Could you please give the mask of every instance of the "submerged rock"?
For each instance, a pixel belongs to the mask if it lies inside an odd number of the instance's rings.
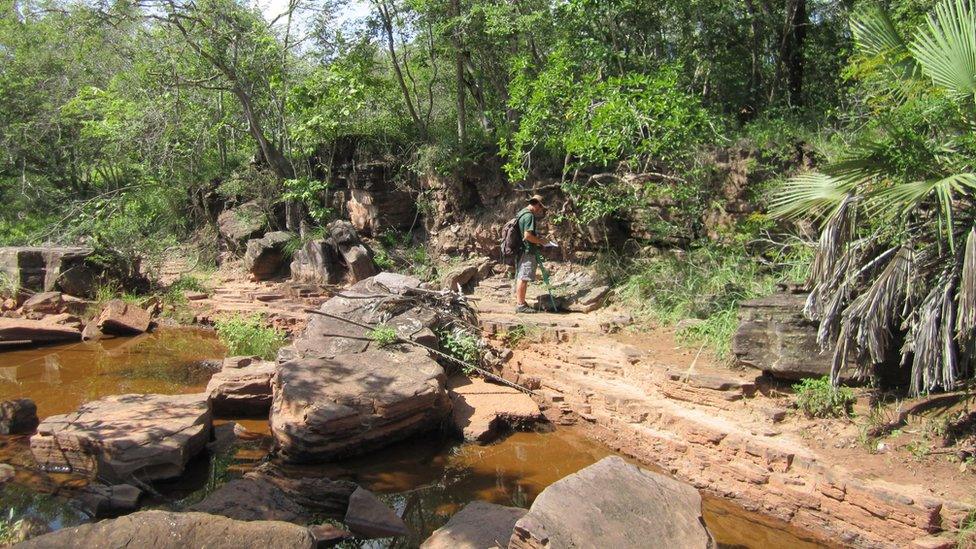
[[[224,367],[210,378],[206,390],[215,416],[222,417],[250,417],[267,415],[272,402],[271,380],[276,368],[275,363],[267,361],[255,361],[243,367],[236,367],[239,362],[224,360]]]
[[[184,549],[188,548],[265,549],[269,547],[286,547],[292,549],[312,549],[316,547],[314,538],[308,528],[284,522],[272,521],[245,522],[198,512],[179,513],[159,511],[144,511],[118,518],[61,530],[31,539],[18,546],[27,549],[61,549],[67,547],[140,547],[156,549]]]
[[[495,438],[503,427],[516,429],[530,425],[543,419],[540,408],[529,395],[510,387],[489,382],[480,378],[470,378],[463,376],[456,376],[449,380],[448,387],[453,406],[452,419],[455,427],[467,441],[488,442]]]
[[[617,457],[609,457],[549,486],[538,496],[527,514],[517,522],[508,547],[512,549],[572,547],[593,546],[598,539],[601,547],[645,547],[649,544],[660,547],[713,548],[715,544],[703,521],[700,495],[693,487],[665,476],[638,468]]]
[[[323,359],[297,359],[280,364],[273,380],[274,397],[270,417],[271,429],[282,457],[289,461],[302,462],[324,461],[344,456],[364,453],[423,431],[437,428],[450,406],[445,390],[445,376],[443,368],[424,351],[411,347],[394,350],[378,350]]]
[[[21,434],[28,434],[34,432],[39,423],[36,405],[31,399],[21,398],[22,399],[9,400],[0,402],[0,435]]]
[[[143,481],[173,478],[181,475],[187,462],[205,447],[211,432],[211,414],[205,394],[176,395],[146,395],[130,394],[111,396],[84,404],[73,413],[51,416],[44,420],[30,440],[31,451],[39,466],[47,471],[68,472],[98,477],[105,482],[120,483],[135,477]]]
[[[81,491],[73,500],[90,516],[97,519],[122,515],[136,511],[143,491],[129,484],[125,484],[110,486],[99,484],[90,484]]]
[[[247,243],[244,259],[244,267],[257,280],[267,280],[284,271],[286,258],[284,250],[286,244],[295,236],[291,233],[284,231],[275,231],[265,234],[261,239],[251,239]]]
[[[516,523],[520,519],[529,511],[525,509],[505,506],[479,501],[475,501],[470,503],[452,517],[445,526],[438,529],[421,545],[421,549],[482,549],[496,547],[507,547]]]
[[[148,332],[152,319],[148,312],[134,304],[128,303],[119,299],[114,299],[107,303],[95,323],[102,333],[116,335],[133,335]]]

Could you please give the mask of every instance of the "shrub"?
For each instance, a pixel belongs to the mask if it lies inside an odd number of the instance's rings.
[[[510,328],[502,337],[502,339],[508,347],[513,348],[523,341],[527,335],[527,328],[523,323]]]
[[[796,406],[809,417],[834,417],[849,416],[853,405],[856,399],[852,390],[845,387],[834,387],[828,375],[817,379],[805,379],[797,384],[793,385],[793,389],[796,393]]]
[[[381,325],[369,331],[367,335],[372,341],[381,347],[385,347],[393,344],[398,341],[398,336],[395,328],[389,326]]]
[[[262,315],[254,315],[246,317],[238,315],[232,317],[216,320],[215,327],[219,338],[226,347],[230,355],[259,356],[264,359],[269,360],[273,359],[278,351],[286,342],[285,334],[276,329],[267,325]]]
[[[466,374],[470,374],[474,371],[469,365],[480,365],[482,353],[481,347],[477,337],[470,333],[460,328],[456,328],[453,330],[445,330],[439,333],[440,346],[445,353],[465,363],[465,365],[454,364],[460,367],[461,371]]]

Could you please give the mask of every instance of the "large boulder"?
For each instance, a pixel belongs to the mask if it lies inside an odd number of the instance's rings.
[[[230,251],[236,253],[244,248],[248,240],[260,236],[268,224],[268,215],[257,201],[251,201],[234,208],[225,210],[218,216],[217,225],[220,237]]]
[[[461,433],[465,440],[485,443],[494,439],[503,428],[517,429],[530,426],[544,419],[537,403],[528,395],[511,387],[489,382],[479,378],[469,378],[465,376],[454,376],[449,380],[448,388],[453,407],[452,418],[455,429]]]
[[[354,283],[372,276],[377,273],[371,250],[359,237],[354,228],[349,222],[338,220],[328,225],[328,238],[308,241],[295,253],[291,266],[292,279],[302,283],[325,284]]]
[[[445,372],[424,350],[407,347],[395,350],[381,349],[326,358],[309,358],[292,360],[279,365],[272,385],[274,396],[270,417],[271,428],[281,456],[288,461],[299,462],[325,461],[370,451],[420,432],[437,428],[450,409],[450,402],[445,392]]]
[[[268,280],[281,273],[286,267],[285,245],[295,237],[292,233],[284,231],[274,231],[266,234],[261,238],[248,240],[244,260],[244,265],[246,270],[251,273],[255,280]]]
[[[211,377],[206,390],[214,415],[220,417],[245,417],[266,416],[270,408],[272,398],[271,380],[276,368],[275,362],[255,360],[240,360],[248,357],[233,357],[224,361],[222,369]]]
[[[107,302],[95,323],[102,333],[117,335],[135,335],[149,331],[152,319],[149,313],[135,304],[118,299]]]
[[[44,247],[0,247],[0,271],[9,282],[20,289],[36,292],[52,291],[61,288],[60,282],[67,282],[66,292],[81,295],[88,292],[72,292],[74,290],[94,284],[95,274],[86,266],[86,261],[93,253],[92,248],[80,247],[46,246]]]
[[[663,475],[638,468],[617,457],[609,457],[549,486],[536,499],[527,514],[517,521],[508,547],[512,549],[582,547],[645,547],[649,544],[660,547],[713,548],[715,544],[703,521],[700,495],[693,487]]]
[[[68,472],[98,477],[105,482],[120,483],[136,478],[143,481],[173,478],[180,475],[191,458],[205,448],[211,433],[211,413],[205,394],[174,395],[130,394],[112,396],[84,404],[76,411],[68,414],[51,416],[42,421],[30,441],[30,449],[38,465],[47,471]]]
[[[275,521],[262,521],[246,522],[198,512],[179,513],[160,511],[144,511],[118,518],[64,529],[28,540],[17,546],[26,549],[61,549],[67,547],[116,548],[131,547],[150,547],[154,549],[218,548],[235,549],[265,549],[269,547],[286,547],[292,549],[312,549],[316,547],[315,539],[307,528],[290,523]]]
[[[768,372],[776,377],[795,379],[828,375],[831,370],[833,349],[821,349],[817,341],[818,323],[806,318],[803,312],[807,294],[777,293],[770,296],[740,303],[739,325],[732,339],[732,351],[739,364]]]
[[[17,399],[0,402],[0,435],[19,434],[28,434],[33,432],[39,424],[36,405],[31,399],[25,398]]]
[[[421,545],[421,549],[483,549],[495,547],[507,547],[516,522],[527,513],[526,509],[505,506],[479,501],[475,501],[470,503],[452,517],[445,526],[438,529]]]
[[[0,317],[0,342],[25,342],[46,343],[72,341],[80,341],[82,336],[80,325],[75,322],[64,322],[72,319],[59,315],[45,317],[40,320],[33,320],[22,318],[12,318]]]

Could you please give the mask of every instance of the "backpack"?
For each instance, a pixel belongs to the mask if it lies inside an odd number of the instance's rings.
[[[510,220],[504,225],[502,229],[500,246],[502,262],[510,265],[514,264],[517,258],[523,252],[523,236],[519,228],[519,221],[522,215],[531,214],[531,212],[524,212]]]

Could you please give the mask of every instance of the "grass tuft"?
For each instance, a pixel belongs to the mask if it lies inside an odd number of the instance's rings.
[[[229,356],[258,356],[266,360],[274,359],[279,349],[285,345],[286,341],[285,335],[281,331],[266,325],[264,317],[260,315],[244,316],[238,315],[217,320],[215,326],[219,339],[227,347]]]

